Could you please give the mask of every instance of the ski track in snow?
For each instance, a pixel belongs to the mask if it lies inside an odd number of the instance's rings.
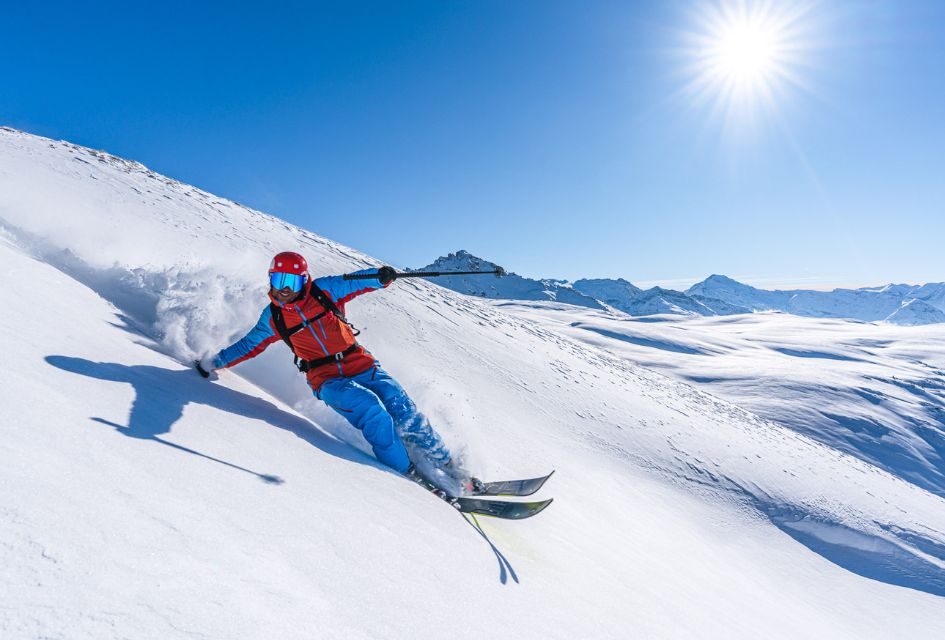
[[[480,636],[481,629],[456,630],[455,600],[488,609],[513,637],[587,637],[586,619],[598,620],[599,637],[708,635],[722,637],[873,636],[939,637],[945,630],[945,507],[931,473],[913,477],[818,428],[805,431],[762,403],[725,395],[743,361],[779,358],[854,366],[884,348],[901,349],[927,377],[879,379],[933,407],[941,400],[941,364],[927,364],[919,348],[862,328],[848,333],[858,341],[841,351],[810,344],[759,345],[750,337],[781,328],[761,315],[732,348],[695,331],[686,336],[673,321],[637,324],[648,331],[625,332],[592,310],[482,302],[418,280],[353,301],[349,311],[367,347],[401,381],[470,466],[488,477],[520,476],[560,469],[546,490],[557,502],[532,522],[483,524],[484,542],[447,510],[373,462],[356,432],[310,395],[279,345],[208,386],[176,364],[226,345],[254,323],[266,297],[261,268],[277,250],[300,248],[318,273],[338,273],[379,264],[368,256],[107,154],[0,129],[0,215],[7,309],[18,309],[31,294],[21,278],[48,283],[72,303],[73,317],[65,326],[43,315],[25,329],[19,312],[4,314],[4,343],[27,331],[36,341],[12,352],[25,381],[9,379],[4,400],[50,443],[35,445],[5,419],[5,456],[26,447],[42,460],[17,462],[5,478],[0,548],[14,582],[4,581],[17,606],[0,610],[3,637],[228,637],[241,623],[246,637],[308,637],[298,631],[317,624],[329,637]],[[91,529],[70,529],[74,539],[55,536],[55,524],[94,508],[95,500],[68,492],[78,504],[55,503],[54,475],[42,476],[42,461],[79,465],[69,472],[111,509],[90,515]],[[492,593],[467,559],[471,535],[497,565],[501,584],[519,584],[522,594]],[[84,430],[61,437],[35,403],[60,406]],[[257,517],[249,518],[237,495],[219,493],[235,477],[264,482],[245,491]],[[418,609],[382,587],[441,599],[442,613]],[[681,361],[720,360],[733,350],[742,359],[715,383],[712,364],[699,368]],[[172,480],[162,488],[145,480],[178,474],[206,473],[192,494]],[[47,500],[36,514],[18,491],[30,486]],[[366,590],[382,605],[365,619],[356,605]],[[300,555],[288,559],[269,547],[273,535]],[[724,571],[732,605],[710,588]],[[224,571],[230,580],[218,594],[205,576]],[[891,398],[865,386],[857,391],[860,402]],[[420,621],[383,622],[408,606]],[[189,586],[169,570],[195,563]],[[82,574],[99,576],[85,595],[76,595]],[[283,434],[310,446],[284,458],[268,451],[296,451]],[[224,531],[254,548],[219,544]],[[143,540],[121,530],[128,522],[140,523]],[[179,599],[162,592],[165,583],[190,595]],[[292,614],[276,625],[265,608]],[[128,483],[112,487],[97,469]],[[907,615],[889,620],[887,606]],[[98,557],[112,547],[118,560]],[[472,573],[473,586],[455,578]]]

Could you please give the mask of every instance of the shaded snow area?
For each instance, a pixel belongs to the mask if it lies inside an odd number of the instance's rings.
[[[487,478],[531,476],[558,469],[540,495],[556,501],[536,518],[517,522],[480,519],[481,532],[450,507],[375,462],[355,431],[312,397],[282,345],[208,383],[182,362],[230,343],[252,325],[265,302],[265,270],[274,251],[302,250],[316,274],[337,273],[379,263],[369,256],[105,154],[8,130],[0,130],[0,295],[4,352],[0,428],[0,637],[7,638],[802,638],[940,638],[945,634],[945,507],[935,487],[823,438],[760,417],[764,408],[672,371],[673,358],[715,358],[724,371],[724,349],[671,323],[639,323],[648,333],[613,339],[607,313],[585,308],[565,323],[543,301],[512,309],[420,281],[403,281],[352,302],[347,315],[364,330],[360,339],[405,386],[470,468]],[[787,338],[792,329],[760,319],[729,342],[743,352],[749,375],[775,360],[840,364],[858,348],[927,371],[923,388],[903,371],[876,404],[939,399],[935,341],[863,335],[858,346],[835,349]],[[839,355],[841,360],[778,353],[774,349]],[[570,325],[601,322],[601,332]],[[752,332],[771,343],[750,346]]]

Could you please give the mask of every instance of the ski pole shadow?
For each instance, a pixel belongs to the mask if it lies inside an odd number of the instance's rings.
[[[463,518],[487,543],[495,555],[499,566],[499,580],[501,584],[506,585],[510,576],[515,583],[519,585],[519,579],[514,569],[509,561],[501,551],[495,545],[484,531],[475,514],[460,514]]]
[[[94,421],[114,428],[118,433],[131,438],[152,441],[253,475],[270,484],[283,484],[283,480],[276,475],[260,473],[172,442],[159,437],[170,432],[173,426],[182,416],[184,407],[192,403],[205,405],[244,417],[257,419],[290,432],[323,452],[353,462],[370,465],[369,461],[358,452],[321,431],[309,421],[281,409],[270,402],[202,379],[195,371],[188,369],[175,370],[147,365],[127,365],[116,363],[95,362],[82,358],[50,354],[45,361],[58,369],[100,380],[130,384],[136,393],[130,409],[127,426],[98,417],[90,417]]]
[[[252,470],[200,452],[193,449],[153,436],[144,439],[152,440],[161,444],[217,462],[231,468],[245,472],[256,476],[261,480],[270,484],[283,484],[284,480],[277,475],[259,473]],[[121,433],[127,434],[128,427],[107,420],[99,417],[91,417],[91,420],[113,427]]]

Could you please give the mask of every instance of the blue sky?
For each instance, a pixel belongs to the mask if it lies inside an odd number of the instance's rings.
[[[139,161],[162,173],[291,221],[399,266],[420,266],[449,251],[464,248],[524,275],[561,278],[614,277],[684,286],[714,272],[761,285],[817,287],[945,280],[945,3],[917,1],[804,2],[784,32],[779,74],[765,77],[774,94],[763,106],[748,108],[749,96],[728,104],[711,82],[697,94],[698,34],[711,40],[712,3],[666,2],[442,1],[295,3],[263,8],[259,3],[5,3],[0,31],[0,124],[101,149]]]

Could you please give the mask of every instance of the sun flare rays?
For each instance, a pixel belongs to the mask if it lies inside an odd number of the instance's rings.
[[[805,85],[802,74],[805,63],[804,54],[809,48],[810,4],[805,2],[754,0],[729,0],[710,4],[702,4],[692,19],[693,27],[684,37],[688,80],[685,93],[693,106],[709,106],[714,114],[723,116],[729,125],[734,121],[747,125],[765,111],[777,111],[790,90]]]

